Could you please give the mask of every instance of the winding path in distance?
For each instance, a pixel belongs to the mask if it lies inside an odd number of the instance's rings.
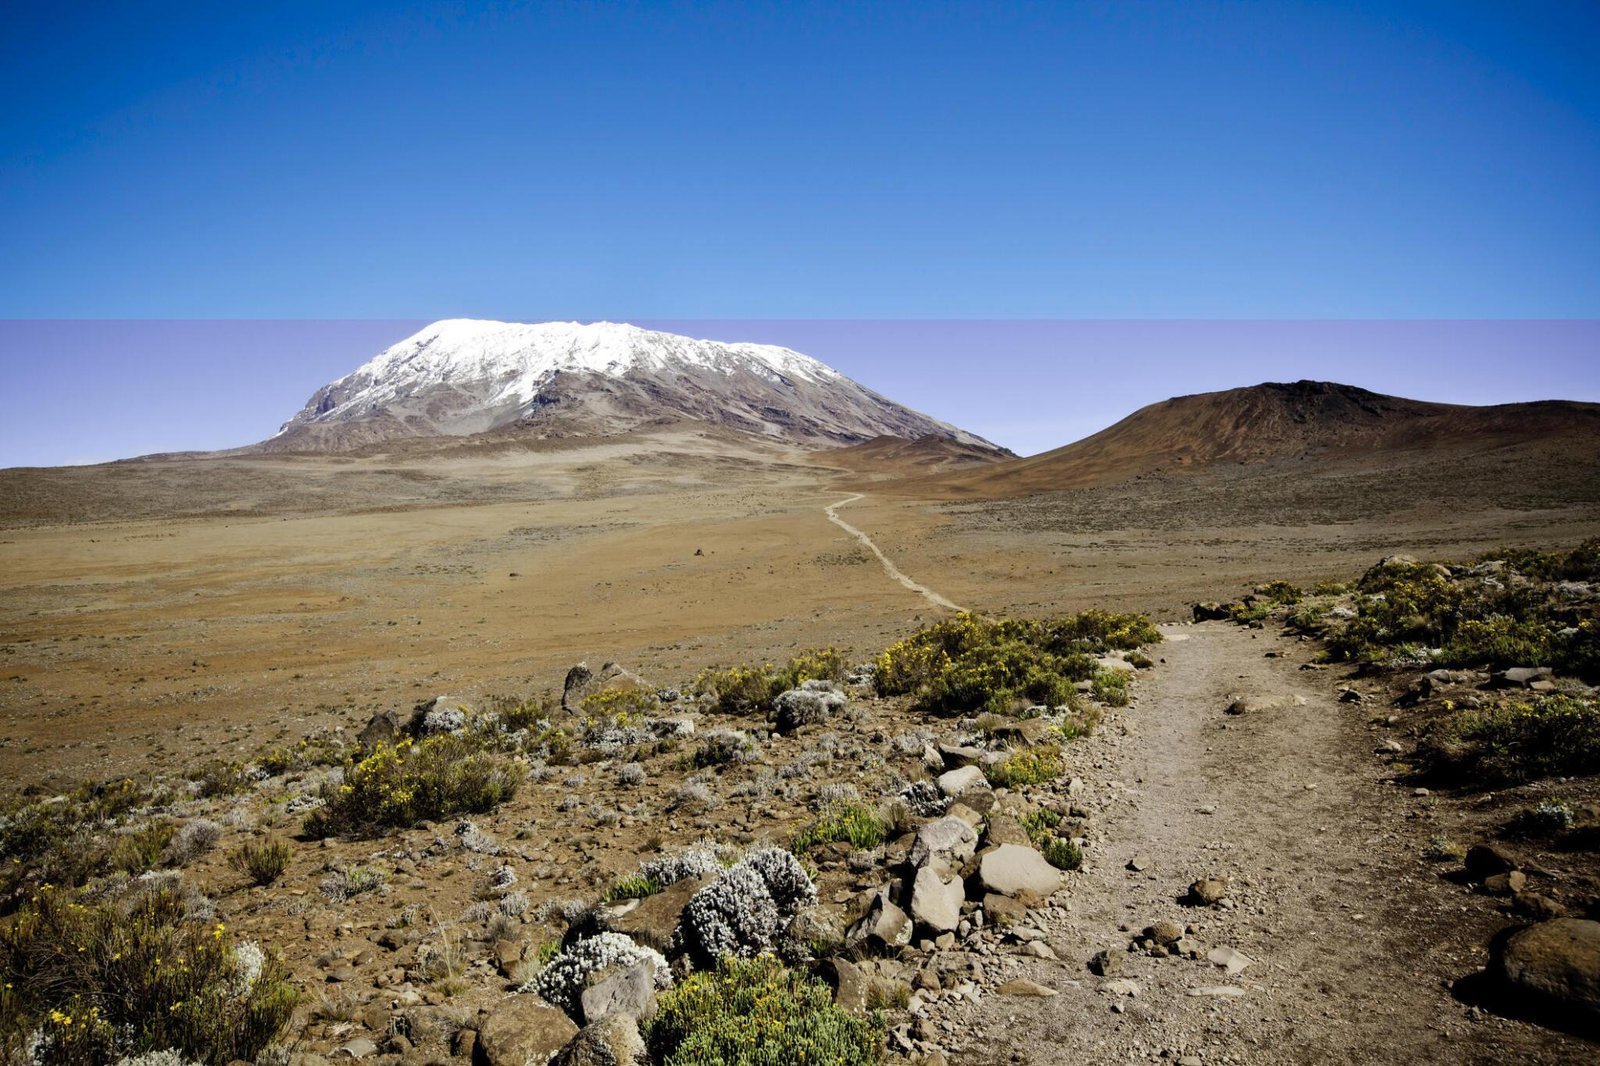
[[[957,611],[967,610],[942,595],[914,581],[906,575],[884,554],[867,534],[841,519],[837,513],[837,508],[861,500],[865,494],[856,493],[823,508],[827,518],[858,540],[877,557],[887,575],[907,589],[921,596],[932,605]]]

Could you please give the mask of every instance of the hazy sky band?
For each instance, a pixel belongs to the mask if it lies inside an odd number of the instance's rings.
[[[781,344],[814,356],[882,394],[1028,455],[1093,433],[1146,404],[1176,395],[1301,378],[1335,380],[1385,393],[1441,402],[1484,404],[1558,398],[1600,402],[1600,320],[1199,320],[1052,320],[650,319],[635,324],[711,339]],[[163,451],[208,450],[249,444],[272,435],[317,390],[426,324],[426,320],[134,320],[0,320],[0,370],[6,383],[0,431],[0,467],[93,462]]]

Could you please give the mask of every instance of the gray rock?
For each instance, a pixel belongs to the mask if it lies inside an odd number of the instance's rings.
[[[924,824],[917,829],[908,860],[916,867],[935,866],[946,872],[952,872],[960,869],[974,857],[978,835],[971,825],[957,817],[946,816]]]
[[[656,1010],[656,966],[650,963],[642,963],[614,971],[584,989],[580,997],[582,1016],[586,1024],[592,1024],[612,1013],[622,1013],[641,1021],[653,1017]]]
[[[1029,895],[1042,899],[1049,896],[1061,887],[1061,873],[1050,865],[1039,852],[1031,848],[1013,844],[1004,844],[984,854],[980,863],[979,878],[985,890],[1014,898]]]
[[[853,944],[865,942],[881,948],[893,948],[910,944],[913,932],[913,923],[903,910],[889,900],[887,886],[877,892],[866,914],[851,930],[846,940]]]
[[[1123,960],[1125,953],[1102,950],[1090,958],[1088,965],[1091,972],[1099,976],[1108,977],[1115,977],[1121,974],[1123,970]]]
[[[910,908],[912,920],[936,934],[956,930],[961,917],[961,906],[965,896],[964,885],[959,877],[946,878],[933,866],[923,866],[918,872],[913,885]]]
[[[962,799],[970,794],[991,791],[988,781],[981,769],[975,765],[968,765],[944,773],[937,779],[937,784],[942,794],[953,799]]]
[[[1507,937],[1496,945],[1490,971],[1502,977],[1510,990],[1545,1006],[1580,1013],[1592,1024],[1600,1018],[1600,922],[1584,919],[1559,918],[1532,925]]]
[[[358,743],[363,754],[370,754],[381,746],[394,744],[402,734],[403,728],[400,717],[394,710],[385,710],[372,716],[358,735]]]
[[[1527,688],[1538,682],[1551,680],[1554,675],[1550,667],[1517,667],[1491,673],[1491,684],[1497,688]]]
[[[1193,997],[1211,997],[1226,998],[1242,996],[1248,993],[1246,989],[1236,986],[1220,985],[1222,986],[1205,986],[1189,989],[1187,995]]]

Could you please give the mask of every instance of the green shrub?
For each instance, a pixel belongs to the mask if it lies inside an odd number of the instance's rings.
[[[206,798],[233,795],[245,790],[251,782],[242,763],[216,759],[205,762],[190,775],[199,787],[199,795]]]
[[[846,840],[857,849],[873,848],[883,843],[889,826],[871,808],[855,803],[840,803],[829,806],[811,823],[796,835],[790,849],[798,855],[817,845]]]
[[[1275,580],[1262,587],[1260,594],[1264,596],[1271,602],[1278,605],[1291,606],[1299,603],[1304,598],[1304,590],[1289,582],[1282,580]]]
[[[1035,748],[1014,752],[1003,761],[987,768],[986,775],[992,786],[1014,788],[1025,785],[1041,784],[1055,779],[1065,771],[1060,749],[1053,746],[1041,746]]]
[[[1262,621],[1271,614],[1271,603],[1258,600],[1246,603],[1237,603],[1229,606],[1230,619],[1239,624],[1245,624]]]
[[[1051,836],[1039,845],[1039,849],[1045,860],[1058,869],[1070,871],[1080,869],[1083,861],[1083,851],[1069,839]]]
[[[1313,594],[1321,596],[1335,596],[1345,594],[1350,588],[1346,583],[1332,580],[1323,580],[1316,583],[1313,587]]]
[[[1590,538],[1568,552],[1503,548],[1480,557],[1479,561],[1502,560],[1514,569],[1526,576],[1546,581],[1600,581],[1600,538]]]
[[[1477,778],[1482,783],[1521,782],[1547,776],[1592,774],[1600,771],[1600,703],[1594,698],[1555,694],[1480,710],[1461,712],[1425,737],[1419,752],[1436,769],[1452,775]]]
[[[282,963],[253,945],[234,945],[221,924],[211,927],[187,920],[176,892],[148,894],[129,912],[114,904],[81,905],[57,888],[41,890],[0,934],[0,1053],[5,1061],[91,1066],[146,1052],[176,1048],[187,1057],[218,1066],[234,1060],[251,1061],[279,1034],[297,1002]],[[44,1038],[35,1055],[24,1058],[24,1042],[37,1030]]]
[[[808,680],[842,681],[849,670],[848,658],[838,649],[831,646],[804,651],[793,657],[781,668],[768,664],[758,667],[739,666],[707,669],[697,677],[694,686],[696,691],[713,696],[717,710],[729,714],[768,710],[778,695]]]
[[[1095,698],[1108,706],[1125,707],[1129,701],[1128,689],[1130,676],[1125,670],[1102,668],[1096,670],[1092,679],[1092,690]]]
[[[343,784],[324,787],[321,794],[327,806],[313,812],[306,820],[306,831],[316,838],[342,833],[369,834],[393,827],[409,827],[423,820],[489,811],[513,797],[524,775],[522,767],[507,756],[487,749],[482,738],[469,735],[439,734],[414,743],[409,737],[392,746],[384,745],[364,759],[347,767]]]
[[[237,871],[247,876],[254,885],[263,886],[273,884],[286,870],[291,854],[290,844],[276,836],[260,841],[247,841],[229,856],[229,863]]]
[[[1075,681],[1091,678],[1094,668],[1093,654],[1158,634],[1142,616],[1113,615],[1105,612],[1087,612],[1082,615],[1042,622],[1007,619],[990,620],[966,613],[926,627],[884,651],[877,660],[876,686],[881,695],[913,694],[919,710],[947,714],[976,712],[1009,713],[1029,703],[1060,705],[1072,702]]]
[[[163,820],[134,831],[116,836],[107,854],[107,866],[112,870],[137,875],[158,865],[175,832],[173,823]]]
[[[657,1013],[644,1027],[644,1037],[652,1061],[660,1066],[876,1066],[885,1060],[882,1017],[860,1018],[836,1006],[828,987],[814,978],[788,970],[768,955],[752,960],[727,959],[717,971],[695,973],[661,996]]]

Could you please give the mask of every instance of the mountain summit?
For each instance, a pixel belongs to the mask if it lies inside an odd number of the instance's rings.
[[[542,437],[602,436],[624,432],[649,423],[695,420],[809,446],[849,444],[885,435],[913,438],[931,435],[974,445],[988,442],[886,399],[811,357],[779,346],[699,340],[618,323],[512,323],[459,319],[436,322],[384,351],[352,373],[324,387],[262,448],[277,451],[342,451],[403,437],[460,436],[514,428]]]

